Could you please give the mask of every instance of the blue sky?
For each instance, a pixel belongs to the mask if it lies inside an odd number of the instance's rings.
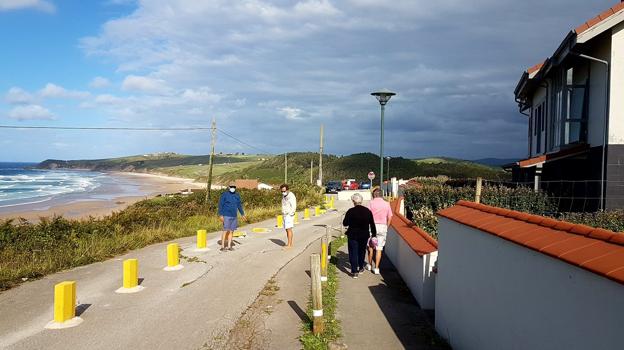
[[[128,0],[83,1],[37,0],[0,0],[0,40],[3,46],[0,65],[0,125],[154,127],[208,126],[214,116],[219,127],[252,145],[272,153],[317,150],[319,124],[326,125],[326,150],[331,153],[379,152],[379,104],[368,94],[375,89],[388,88],[399,93],[387,106],[385,153],[409,157],[448,156],[470,159],[488,157],[511,158],[526,155],[526,120],[517,111],[512,91],[523,70],[551,55],[568,31],[617,2],[610,0],[528,0],[521,2],[508,0],[440,1],[412,0],[379,1],[361,0],[132,1]],[[143,132],[12,130],[0,129],[0,161],[37,161],[49,158],[97,158],[166,151],[193,154],[207,154],[210,142],[208,132]],[[216,151],[249,153],[257,151],[220,135]]]

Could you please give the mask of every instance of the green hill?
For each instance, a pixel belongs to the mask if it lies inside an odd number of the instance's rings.
[[[209,156],[192,156],[169,153],[93,160],[47,160],[39,164],[38,168],[51,169],[59,168],[86,169],[97,171],[121,171],[157,173],[192,178],[202,181],[207,178]],[[394,156],[390,161],[390,177],[407,178],[419,176],[433,176],[444,175],[454,178],[471,178],[482,177],[488,179],[498,179],[508,177],[501,169],[467,161],[449,158],[430,158],[413,160]],[[278,184],[284,181],[284,154],[275,156],[259,155],[215,155],[213,172],[216,182],[221,183],[236,179],[258,179],[264,183]],[[324,181],[351,178],[361,181],[366,179],[369,171],[379,172],[379,157],[371,153],[360,153],[347,156],[324,155],[323,160]],[[288,175],[290,183],[310,183],[310,162],[314,161],[313,176],[315,182],[318,175],[318,153],[306,152],[288,153]],[[384,160],[384,178],[387,178],[388,171],[387,160]]]
[[[142,172],[164,172],[162,173],[175,172],[175,167],[196,167],[207,166],[209,162],[209,155],[192,156],[173,153],[157,153],[159,154],[140,155],[116,158],[88,160],[61,160],[49,159],[38,164],[36,168],[45,169],[54,169],[58,168],[71,169],[85,169],[95,171],[119,171]],[[241,163],[253,164],[268,158],[267,156],[255,155],[215,155],[213,162],[216,165],[224,164]],[[181,171],[181,176],[186,172]]]
[[[472,178],[481,177],[489,179],[499,179],[504,178],[508,175],[500,169],[462,160],[447,158],[435,158],[435,160],[413,160],[400,157],[390,159],[390,177],[409,178],[419,176],[433,176],[444,175],[454,178]],[[330,155],[324,156],[323,161],[324,180],[339,180],[347,178],[353,178],[357,180],[366,180],[369,171],[379,172],[379,156],[369,153],[360,153],[341,157]],[[279,183],[284,181],[284,156],[280,155],[241,170],[224,174],[219,179],[223,181],[239,178],[259,179],[269,183]],[[310,161],[314,159],[314,179],[318,178],[318,153],[288,153],[288,172],[289,182],[310,182]],[[387,178],[387,161],[384,159],[384,177]]]

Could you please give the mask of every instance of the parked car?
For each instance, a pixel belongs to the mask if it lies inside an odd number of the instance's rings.
[[[343,180],[342,185],[343,190],[356,190],[360,187],[359,186],[358,182],[354,179],[346,179],[348,180]]]
[[[369,189],[371,188],[371,184],[370,181],[362,181],[359,185],[359,189]]]
[[[342,183],[339,181],[328,181],[326,185],[326,193],[337,193],[337,192],[342,190]]]

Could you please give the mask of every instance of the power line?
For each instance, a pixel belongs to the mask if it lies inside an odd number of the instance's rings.
[[[0,125],[0,129],[36,129],[59,130],[101,130],[134,131],[194,131],[211,130],[211,127],[189,127],[165,128],[157,127],[159,128],[139,127],[72,127],[50,126],[28,126],[6,125]],[[267,151],[252,145],[236,137],[221,129],[217,128],[217,131],[243,145],[259,151],[264,154],[271,154]]]
[[[259,148],[237,138],[221,129],[217,128],[218,131],[226,136],[227,136],[242,144],[257,150],[263,153],[264,154],[270,154],[270,152],[268,152],[265,150]]]
[[[114,130],[137,131],[185,131],[206,130],[210,130],[210,127],[190,127],[168,128],[157,128],[135,127],[65,127],[43,126],[26,126],[4,125],[0,125],[0,129],[41,129],[64,130]]]

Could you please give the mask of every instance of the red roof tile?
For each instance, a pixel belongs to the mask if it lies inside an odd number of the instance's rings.
[[[544,62],[540,63],[539,63],[527,69],[527,73],[530,74],[534,73],[534,72],[538,71],[543,67],[544,63]]]
[[[420,256],[430,253],[437,250],[437,241],[431,237],[428,233],[418,227],[412,222],[399,213],[398,207],[399,209],[401,198],[391,203],[391,206],[393,210],[393,217],[391,221],[391,226],[408,245]]]
[[[574,265],[618,282],[624,285],[624,234],[597,228],[560,221],[549,218],[513,211],[465,201],[459,201],[455,206],[439,211],[437,215],[477,229]]]
[[[609,18],[618,12],[624,9],[624,3],[620,2],[605,11],[599,15],[590,19],[576,28],[575,31],[578,35],[590,29],[601,22]]]

